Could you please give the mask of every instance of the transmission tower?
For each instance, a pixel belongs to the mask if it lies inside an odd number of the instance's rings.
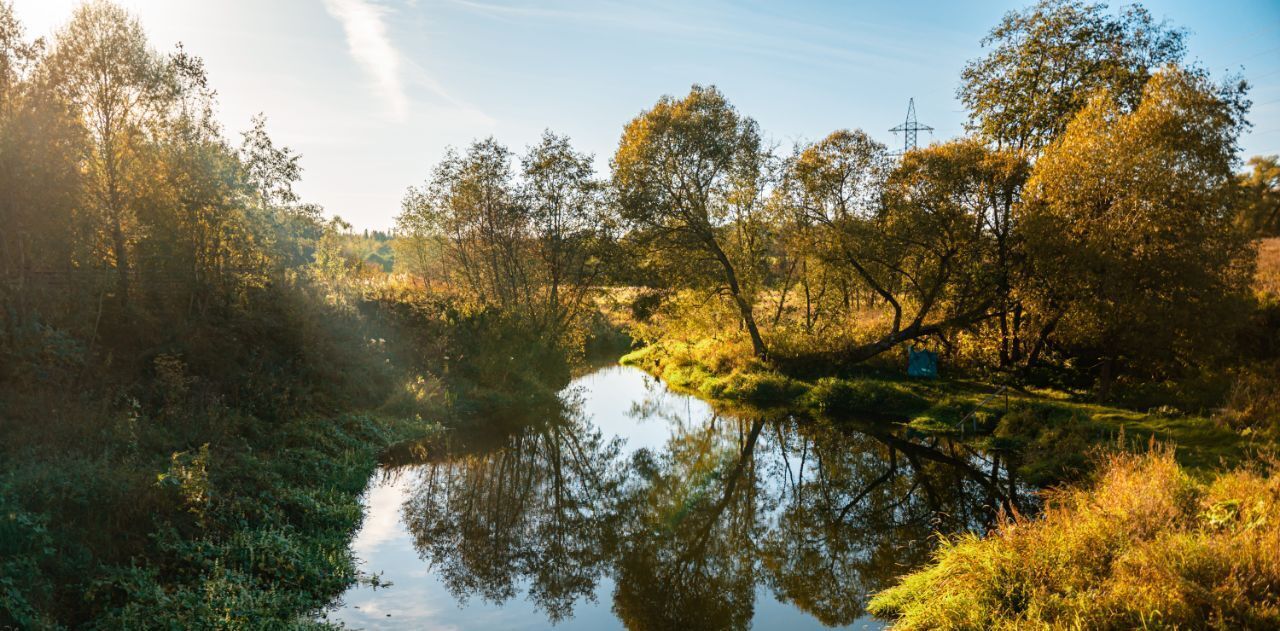
[[[905,122],[889,130],[894,133],[904,132],[904,147],[902,154],[914,149],[917,147],[917,135],[919,131],[926,131],[931,132],[935,129],[929,126],[920,124],[917,122],[914,104],[914,98],[910,98],[907,117]]]

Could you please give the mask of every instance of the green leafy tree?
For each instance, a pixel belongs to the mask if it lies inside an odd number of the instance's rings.
[[[286,146],[278,146],[266,129],[266,117],[260,114],[251,118],[251,128],[241,134],[242,140],[238,152],[250,213],[250,226],[259,241],[270,251],[280,258],[279,264],[286,266],[303,265],[311,259],[311,250],[323,231],[323,211],[320,206],[301,202],[293,187],[302,177],[301,156]]]
[[[591,156],[574,151],[567,137],[545,132],[540,141],[522,159],[523,203],[527,205],[534,252],[538,260],[538,282],[544,305],[541,309],[542,328],[557,335],[583,311],[590,290],[602,267],[600,247],[609,236],[612,220],[606,211],[603,184],[595,178]]]
[[[601,267],[600,246],[608,241],[612,224],[604,200],[604,185],[595,179],[590,156],[574,151],[568,138],[548,132],[522,157],[518,174],[513,168],[514,158],[509,149],[491,138],[473,143],[463,155],[450,149],[425,186],[409,188],[396,223],[402,249],[418,274],[428,274],[433,267],[440,267],[442,280],[469,299],[519,317],[539,331],[558,341],[571,330],[588,303],[587,299]]]
[[[44,52],[43,41],[27,41],[9,3],[0,2],[0,192],[0,226],[0,271],[8,282],[17,282],[19,299],[29,294],[28,277],[37,272],[65,271],[88,255],[80,246],[91,231],[75,212],[82,182],[78,166],[84,139],[79,122],[61,99],[48,79],[40,75],[39,68]]]
[[[532,298],[529,291],[527,263],[524,255],[527,215],[520,201],[512,170],[513,156],[507,147],[490,138],[472,144],[464,155],[451,149],[437,166],[425,187],[409,189],[397,224],[400,232],[422,239],[440,238],[445,245],[449,262],[450,282],[478,303],[506,309],[527,309]]]

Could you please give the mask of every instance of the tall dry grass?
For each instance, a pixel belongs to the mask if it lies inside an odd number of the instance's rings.
[[[1170,450],[1158,449],[1143,455],[1113,455],[1101,464],[1096,482],[1087,487],[1064,489],[1051,494],[1042,517],[1007,519],[985,538],[970,535],[943,542],[931,566],[905,577],[898,585],[878,594],[868,607],[876,615],[893,620],[895,629],[1070,629],[1190,628],[1245,629],[1280,628],[1280,480],[1275,463],[1223,473],[1209,483],[1196,482],[1177,465]]]

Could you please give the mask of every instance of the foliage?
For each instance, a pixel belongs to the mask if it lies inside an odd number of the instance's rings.
[[[567,138],[548,133],[523,157],[520,181],[514,178],[511,152],[492,138],[471,144],[464,156],[450,149],[425,187],[408,190],[397,224],[411,268],[429,284],[437,280],[474,302],[518,315],[553,338],[567,334],[587,311],[588,295],[599,274],[611,233],[610,221],[603,211],[602,185],[594,179],[590,156],[574,152]]]
[[[1220,95],[1199,75],[1172,68],[1154,74],[1137,109],[1127,114],[1110,95],[1100,94],[1077,116],[1037,162],[1018,219],[1024,224],[1033,278],[1026,295],[1034,311],[1055,324],[1058,339],[1077,348],[1095,350],[1108,366],[1120,358],[1151,366],[1203,361],[1241,319],[1253,255],[1243,235],[1233,227],[1230,209],[1234,140],[1242,123],[1240,105]],[[1104,373],[1102,390],[1110,386]]]
[[[776,408],[806,416],[860,421],[876,426],[899,423],[922,435],[962,439],[979,448],[1001,454],[1022,479],[1040,488],[1076,479],[1090,471],[1086,456],[1091,450],[1133,445],[1158,440],[1180,445],[1179,461],[1191,471],[1203,475],[1226,461],[1240,461],[1249,445],[1250,437],[1202,416],[1182,415],[1159,409],[1137,412],[1071,400],[1066,393],[1043,390],[1035,392],[1008,390],[995,397],[988,386],[957,381],[909,381],[894,373],[865,370],[832,376],[828,370],[815,379],[772,368],[754,359],[745,345],[733,349],[708,340],[688,344],[668,339],[636,350],[619,360],[624,364],[639,367],[661,378],[669,387],[733,406]]]
[[[492,137],[447,154],[424,186],[408,190],[395,235],[358,233],[297,195],[301,157],[272,140],[260,115],[234,144],[220,126],[202,61],[184,50],[154,51],[134,16],[105,0],[87,1],[49,43],[27,41],[10,5],[0,2],[0,543],[0,626],[241,627],[300,625],[359,577],[346,543],[361,519],[357,499],[381,446],[434,429],[428,418],[505,440],[532,417],[561,415],[559,391],[590,348],[618,341],[618,321],[647,346],[625,358],[684,390],[735,405],[902,424],[934,441],[959,435],[1013,463],[1022,479],[1045,485],[1086,474],[1085,450],[1120,437],[1169,439],[1188,446],[1178,457],[1198,474],[1239,454],[1253,434],[1274,434],[1280,314],[1270,240],[1255,271],[1251,237],[1274,230],[1274,159],[1255,158],[1251,174],[1233,174],[1247,103],[1244,83],[1215,86],[1202,70],[1179,68],[1184,36],[1136,6],[1110,17],[1101,5],[1051,0],[1007,16],[986,41],[994,50],[966,68],[962,90],[976,136],[893,156],[862,131],[839,131],[780,157],[718,89],[695,85],[685,97],[663,97],[625,126],[606,182],[566,138],[548,132],[519,158]],[[1052,538],[1034,565],[999,567],[999,580],[967,574],[975,589],[936,610],[963,622],[1010,614],[1020,622],[1126,624],[1196,620],[1248,624],[1275,615],[1272,556],[1237,563],[1221,551],[1273,543],[1275,519],[1254,525],[1256,498],[1275,478],[1242,471],[1199,486],[1163,456],[1114,461],[1092,496],[1072,490],[1043,523],[1014,518],[987,541],[966,540],[943,551],[939,568],[971,553]],[[755,509],[738,490],[764,426],[757,418],[727,447],[690,431],[675,437],[668,463],[637,455],[644,479],[609,507],[629,514],[631,531],[611,531],[581,497],[558,515],[622,550],[617,612],[628,620],[676,624],[680,603],[725,602],[697,623],[743,623],[757,569],[737,556],[754,538]],[[820,599],[794,558],[817,559],[806,517],[816,494],[787,508],[794,529],[769,533],[770,581],[826,621],[851,621],[868,589]],[[539,584],[549,611],[564,613],[604,563],[598,552],[550,547],[504,568],[463,566],[493,560],[478,553],[457,563],[458,576],[502,595],[514,575],[565,562],[577,572],[567,584]],[[903,381],[895,353],[908,341],[942,351],[945,369],[1011,383],[1051,382],[1077,392],[1011,391],[1012,406],[996,410],[986,384]],[[1096,372],[1101,396],[1123,366],[1130,406],[1169,389],[1196,403],[1139,412],[1081,402]],[[476,542],[444,508],[427,546],[443,559]],[[912,623],[915,610],[914,578],[877,602]],[[561,453],[562,427],[543,424],[526,459]],[[1112,589],[1086,602],[1067,572],[1079,567]],[[683,569],[684,584],[663,580],[672,555],[712,561]],[[1136,575],[1175,586],[1173,601],[1137,588]],[[711,548],[674,525],[686,520],[720,536]],[[1201,416],[1232,386],[1215,424]],[[1141,522],[1145,514],[1176,524],[1162,533]],[[886,447],[895,471],[909,442]],[[855,452],[820,454],[835,469]],[[1067,621],[1065,607],[1101,604]],[[1131,517],[1094,509],[1111,499]],[[1235,351],[1253,365],[1228,366]],[[1065,514],[1086,513],[1074,531]]]
[[[1262,431],[1275,436],[1280,435],[1280,363],[1272,362],[1245,367],[1237,370],[1222,409],[1215,415],[1216,419],[1235,429],[1246,431]]]
[[[1041,517],[1010,516],[984,539],[971,534],[943,541],[932,564],[872,598],[870,611],[891,620],[898,629],[949,628],[998,629],[1079,627],[1113,629],[1157,626],[1199,628],[1265,628],[1280,624],[1280,502],[1274,463],[1220,474],[1208,483],[1196,482],[1177,465],[1170,450],[1158,449],[1144,455],[1115,455],[1104,460],[1093,483],[1051,493]]]
[[[1280,236],[1280,156],[1254,156],[1248,161],[1251,171],[1236,176],[1241,197],[1238,221],[1250,232],[1259,236]]]
[[[1026,9],[1008,12],[982,41],[983,46],[992,48],[985,56],[969,62],[962,72],[958,96],[969,112],[969,128],[997,146],[1039,151],[1064,131],[1068,123],[1099,89],[1110,93],[1128,109],[1136,108],[1151,72],[1165,65],[1179,63],[1185,55],[1186,32],[1157,21],[1142,5],[1127,5],[1118,15],[1109,15],[1105,4],[1071,0],[1041,0]]]
[[[1052,406],[1020,404],[1001,416],[992,433],[992,446],[1014,455],[1018,476],[1032,484],[1043,487],[1059,481],[1075,479],[1089,469],[1087,458],[1090,449],[1097,446],[1100,427],[1076,410],[1059,410]]]
[[[823,265],[848,267],[867,289],[868,304],[880,299],[892,311],[888,327],[871,340],[833,354],[856,364],[909,340],[941,334],[986,320],[997,303],[997,291],[1007,297],[1011,264],[1009,214],[1025,176],[1025,166],[1016,153],[992,151],[972,140],[949,143],[906,154],[900,164],[890,170],[885,148],[859,132],[840,131],[798,153],[788,171],[789,198],[785,202],[795,216],[798,231],[813,231]]]
[[[707,268],[718,270],[710,284],[715,291],[725,293],[736,305],[757,356],[763,357],[768,354],[753,313],[757,287],[750,283],[754,249],[748,241],[759,236],[751,229],[756,215],[761,212],[761,140],[756,122],[740,115],[716,88],[695,85],[683,100],[667,96],[627,124],[613,161],[613,180],[622,219],[649,238],[654,246],[684,260],[666,275],[668,284],[705,275]],[[737,236],[736,249],[727,244]]]

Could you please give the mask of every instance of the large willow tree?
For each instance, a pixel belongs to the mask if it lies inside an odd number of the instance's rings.
[[[755,356],[767,357],[767,349],[754,315],[756,288],[744,283],[743,263],[727,244],[729,227],[749,222],[760,210],[763,153],[756,121],[739,114],[718,89],[697,85],[682,99],[666,96],[626,125],[613,161],[613,179],[622,218],[652,241],[664,255],[714,269],[714,289],[730,297],[749,335]],[[699,274],[680,274],[687,280]]]
[[[855,319],[870,309],[888,311],[887,325],[872,336],[837,352],[842,360],[859,363],[905,342],[931,336],[941,337],[990,318],[1009,291],[1009,280],[1002,272],[1011,239],[1008,217],[1025,171],[1016,155],[990,149],[974,141],[958,141],[908,153],[897,165],[892,164],[885,147],[860,131],[839,131],[803,149],[791,160],[783,189],[798,227],[815,235],[825,266],[852,270],[853,279],[872,299],[863,310],[850,309],[847,316]]]

